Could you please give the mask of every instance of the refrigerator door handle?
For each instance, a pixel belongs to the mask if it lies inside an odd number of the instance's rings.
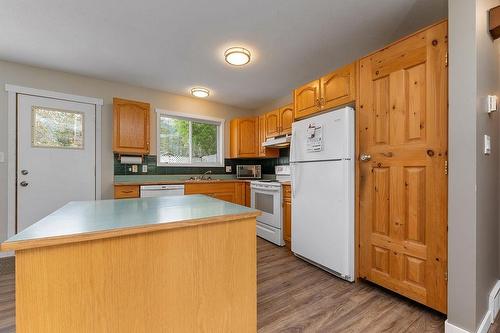
[[[295,177],[296,171],[296,164],[291,163],[291,180],[292,194],[292,198],[295,198],[296,188],[296,175]]]

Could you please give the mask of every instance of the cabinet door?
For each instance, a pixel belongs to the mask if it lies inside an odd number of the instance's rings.
[[[142,155],[149,154],[150,146],[150,119],[149,121],[150,108],[150,104],[140,102],[114,98],[113,101],[113,115],[114,119],[113,138],[113,151],[117,153],[136,154]]]
[[[230,158],[240,158],[257,157],[259,156],[258,137],[258,117],[253,118],[244,118],[231,120],[230,125]]]
[[[241,157],[254,157],[258,156],[257,135],[257,118],[249,118],[240,120],[239,125],[239,135],[238,139],[239,141],[239,146],[238,155]]]
[[[267,138],[266,133],[266,115],[262,115],[258,117],[258,126],[259,130],[258,141],[257,146],[258,144],[259,157],[278,157],[279,155],[279,150],[275,148],[266,148],[262,146],[262,143],[265,142],[266,138]]]
[[[290,186],[284,186],[283,201],[283,237],[287,248],[291,248],[291,230],[292,226],[291,223],[292,219],[291,212],[291,203]]]
[[[279,113],[279,109],[278,109],[265,114],[266,120],[265,118],[266,126],[266,138],[278,136],[280,133]]]
[[[245,206],[250,207],[251,207],[251,193],[250,182],[246,182],[245,185]]]
[[[319,101],[320,95],[320,85],[319,80],[315,80],[307,84],[294,90],[294,118],[296,119],[308,116],[317,112],[321,109]]]
[[[320,79],[320,95],[321,108],[325,110],[352,102],[355,100],[355,64],[350,64],[331,73],[325,76]]]
[[[281,135],[286,134],[290,134],[291,132],[294,114],[293,109],[293,104],[290,104],[286,106],[279,109],[279,113],[280,133]]]

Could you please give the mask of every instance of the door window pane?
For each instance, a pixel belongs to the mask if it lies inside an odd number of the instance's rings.
[[[83,127],[84,121],[84,117],[83,113],[78,112],[54,109],[37,106],[32,106],[32,146],[35,147],[61,148],[82,149],[84,146],[84,131]]]
[[[159,136],[160,144],[160,163],[182,164],[186,164],[190,163],[189,146],[189,121],[180,119],[165,117],[160,117],[160,124],[159,128],[160,130]]]
[[[192,164],[201,163],[216,163],[218,159],[217,158],[217,125],[213,124],[205,123],[192,122]]]

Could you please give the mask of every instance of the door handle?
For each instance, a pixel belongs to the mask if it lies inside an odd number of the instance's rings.
[[[23,170],[25,169],[21,170],[21,174],[24,175],[28,175],[29,171],[28,173],[28,170]]]
[[[361,153],[360,156],[359,160],[360,159],[362,161],[369,161],[371,159],[371,155],[365,153]]]
[[[23,187],[27,187],[29,183],[25,181],[23,181],[19,184]]]

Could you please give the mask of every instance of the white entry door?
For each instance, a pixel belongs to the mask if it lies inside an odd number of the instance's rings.
[[[96,200],[96,178],[95,174],[96,160],[95,105],[27,95],[18,94],[17,107],[18,124],[17,139],[17,219],[16,234],[71,201],[80,200]]]

